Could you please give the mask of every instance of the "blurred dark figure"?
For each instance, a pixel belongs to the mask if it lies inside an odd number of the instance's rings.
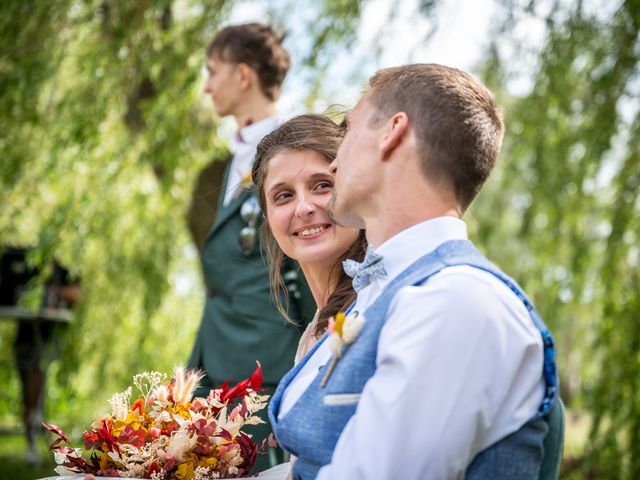
[[[57,327],[71,320],[71,307],[79,300],[81,292],[77,281],[71,281],[68,271],[56,262],[53,263],[51,273],[44,284],[41,302],[37,311],[30,310],[21,306],[21,300],[33,282],[38,280],[41,270],[29,266],[26,257],[29,250],[18,248],[6,248],[0,254],[0,317],[17,321],[18,329],[14,345],[14,355],[22,390],[22,420],[28,445],[27,460],[33,464],[40,461],[36,440],[41,433],[45,392],[46,370],[55,353],[54,335]]]

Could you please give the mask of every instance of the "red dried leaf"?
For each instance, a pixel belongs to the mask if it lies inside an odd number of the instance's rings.
[[[220,401],[224,403],[232,401],[247,394],[250,387],[255,392],[262,391],[261,387],[263,380],[260,363],[257,362],[258,365],[256,369],[249,378],[242,381],[237,384],[232,388],[228,388],[228,382],[223,383],[219,388],[222,390]]]
[[[224,429],[220,429],[220,431],[216,436],[224,439],[230,441],[232,440],[232,436],[231,435],[228,431]]]
[[[249,473],[256,459],[258,449],[256,445],[249,436],[242,432],[240,432],[236,437],[236,443],[240,446],[241,456],[244,460],[242,464],[238,466],[238,470],[239,476],[243,476]]]
[[[253,373],[250,378],[250,385],[255,392],[262,391],[261,387],[263,382],[263,378],[261,369],[261,365],[259,361],[256,361],[257,365],[258,365],[256,369]]]
[[[83,435],[83,443],[85,450],[89,450],[101,447],[100,446],[101,442],[98,435],[96,431],[91,431],[87,432],[85,431]]]
[[[50,447],[50,451],[54,448],[54,444],[57,445],[63,441],[69,445],[71,444],[68,438],[64,432],[59,427],[55,425],[42,422],[43,427],[50,432],[59,437]]]
[[[122,432],[120,434],[118,440],[121,443],[126,443],[134,446],[138,448],[142,447],[145,443],[146,434],[145,434],[144,430],[136,430],[130,425],[126,425]]]
[[[167,453],[166,457],[166,461],[163,466],[163,470],[167,472],[174,468],[176,464],[175,460],[171,454]]]
[[[112,434],[112,424],[109,422],[104,422],[99,430],[91,430],[97,434],[99,439],[98,445],[93,448],[103,449],[104,446],[110,451],[119,451],[117,444],[118,439]]]
[[[155,473],[156,473],[160,472],[160,468],[157,462],[156,461],[152,461],[149,466],[149,468],[146,474],[146,478],[151,478],[151,476]]]

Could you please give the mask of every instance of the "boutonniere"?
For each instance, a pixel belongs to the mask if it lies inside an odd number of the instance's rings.
[[[329,319],[328,330],[330,344],[333,355],[320,385],[321,389],[325,386],[332,372],[347,346],[353,343],[359,335],[366,318],[357,311],[354,311],[346,315],[342,312],[337,313],[336,316]]]
[[[245,174],[244,174],[239,185],[237,186],[233,196],[234,199],[238,198],[242,194],[247,191],[253,188],[254,184],[252,180],[251,171],[249,171]]]
[[[253,185],[251,170],[250,170],[243,176],[242,181],[242,188],[246,190],[252,187]]]

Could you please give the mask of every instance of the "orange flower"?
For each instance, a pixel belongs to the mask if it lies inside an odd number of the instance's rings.
[[[145,403],[143,398],[139,398],[134,401],[134,402],[131,408],[132,412],[137,410],[140,415],[142,415],[145,411]]]

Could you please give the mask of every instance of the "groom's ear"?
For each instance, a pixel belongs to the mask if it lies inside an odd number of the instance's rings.
[[[379,143],[380,155],[383,160],[387,158],[401,142],[408,130],[409,122],[407,114],[404,112],[397,112],[386,122]]]

